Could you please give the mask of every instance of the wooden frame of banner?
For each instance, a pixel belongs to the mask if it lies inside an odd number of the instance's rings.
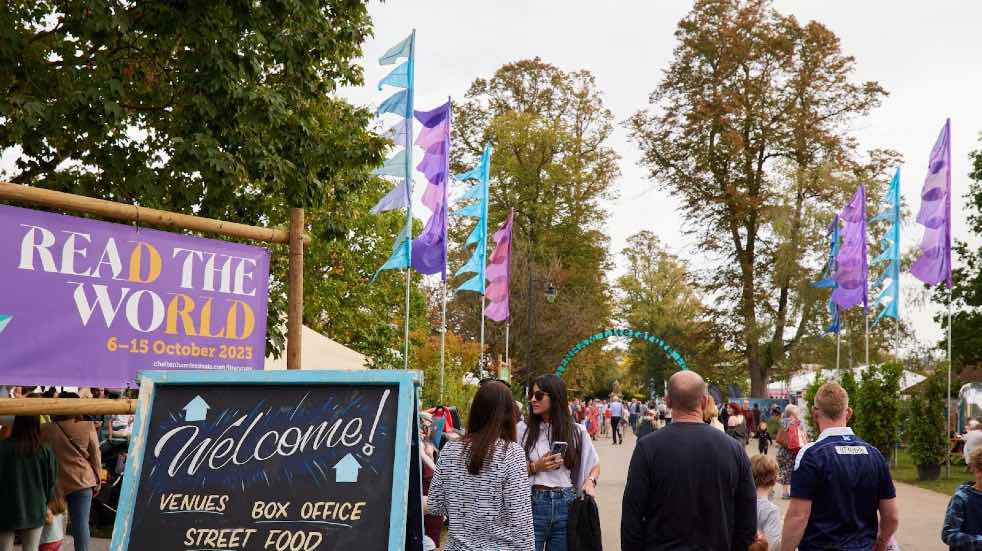
[[[89,214],[111,219],[226,236],[289,245],[289,269],[287,339],[287,370],[301,370],[301,353],[303,298],[303,276],[304,246],[310,243],[310,237],[304,233],[304,208],[290,208],[290,226],[288,230],[260,227],[155,209],[0,181],[0,199]],[[72,415],[129,414],[135,412],[135,401],[72,399],[68,405],[55,399],[25,401],[20,399],[0,398],[0,415],[30,415],[49,414]]]

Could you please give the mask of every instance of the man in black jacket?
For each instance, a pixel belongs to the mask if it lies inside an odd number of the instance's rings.
[[[707,402],[705,381],[696,372],[682,371],[672,376],[669,382],[667,401],[674,414],[672,424],[637,442],[631,461],[622,506],[621,551],[684,551],[689,550],[746,551],[756,537],[756,494],[749,458],[740,443],[704,422],[703,411]]]

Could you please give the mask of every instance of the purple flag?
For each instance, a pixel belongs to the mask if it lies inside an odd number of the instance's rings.
[[[510,320],[509,303],[510,262],[514,210],[512,209],[504,223],[493,236],[496,246],[490,257],[486,273],[487,284],[485,292],[485,296],[489,302],[485,309],[485,316],[491,320],[500,322]]]
[[[862,304],[865,310],[868,309],[868,269],[866,229],[865,187],[861,185],[850,202],[839,215],[846,225],[842,233],[842,244],[836,259],[836,269],[833,276],[837,286],[832,293],[831,300],[843,310]]]
[[[928,171],[921,194],[922,202],[916,221],[925,227],[924,233],[920,246],[920,255],[912,265],[911,273],[920,280],[929,285],[935,285],[944,281],[950,289],[952,285],[951,258],[951,175],[950,130],[950,118],[943,127],[931,152]]]
[[[415,111],[414,116],[424,126],[415,144],[424,148],[423,160],[415,168],[424,174],[428,182],[421,201],[433,212],[421,235],[412,242],[412,267],[422,274],[442,273],[442,279],[446,281],[447,251],[447,182],[449,170],[449,160],[451,103],[449,99],[445,104],[431,111]]]

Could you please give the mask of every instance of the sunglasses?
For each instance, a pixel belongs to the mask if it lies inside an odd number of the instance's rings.
[[[543,401],[544,397],[549,396],[549,393],[544,391],[539,390],[534,392],[530,393],[530,400],[539,401]]]

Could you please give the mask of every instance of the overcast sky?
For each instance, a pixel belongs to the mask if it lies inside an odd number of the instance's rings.
[[[392,0],[370,4],[376,35],[364,44],[366,87],[344,91],[345,95],[358,104],[375,105],[391,91],[378,92],[375,84],[391,67],[379,67],[377,57],[416,28],[416,108],[429,110],[448,97],[461,98],[474,78],[490,76],[502,64],[536,56],[565,70],[589,69],[596,77],[596,83],[618,124],[647,103],[647,98],[671,60],[676,25],[691,7],[691,1],[619,1],[613,2],[561,1],[452,1]],[[845,53],[856,57],[856,79],[878,81],[891,94],[872,115],[856,123],[854,130],[863,149],[891,148],[903,153],[902,194],[915,213],[929,153],[946,116],[952,117],[954,236],[967,238],[963,196],[968,184],[969,152],[977,148],[982,122],[982,42],[978,25],[982,18],[982,3],[973,0],[921,2],[855,1],[794,2],[776,1],[776,8],[803,21],[819,20],[839,36]],[[611,217],[607,227],[618,262],[627,237],[643,229],[654,231],[673,252],[687,259],[699,256],[680,232],[681,219],[675,199],[655,189],[637,163],[640,155],[619,124],[609,143],[622,156],[618,199],[607,204]],[[918,306],[902,299],[902,316],[913,318],[920,340],[925,343],[939,339],[942,332],[932,320],[933,307]],[[910,223],[903,228],[903,249],[915,247],[921,236],[920,226]],[[917,283],[909,276],[904,276],[904,294]]]

